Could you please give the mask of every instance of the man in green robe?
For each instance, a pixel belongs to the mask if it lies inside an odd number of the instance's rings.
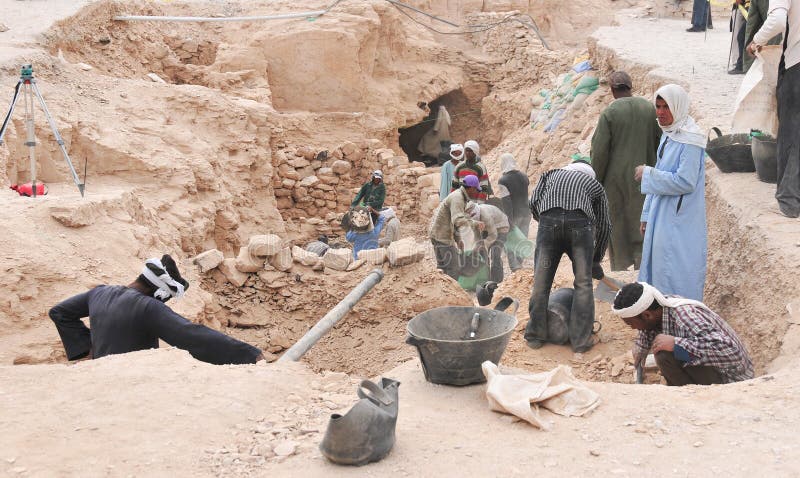
[[[633,265],[637,270],[641,261],[643,237],[640,232],[640,219],[645,197],[641,192],[633,174],[636,167],[640,165],[654,166],[656,162],[656,152],[662,132],[657,121],[653,103],[643,98],[632,96],[632,80],[626,72],[620,71],[610,74],[609,81],[614,101],[602,112],[592,139],[591,152],[592,166],[596,173],[597,180],[604,186],[608,199],[613,228],[609,248],[612,270],[624,270]]]
[[[744,44],[749,46],[758,31],[765,22],[769,12],[769,0],[751,0],[748,12]],[[744,55],[743,72],[747,72],[756,58],[747,51]],[[782,35],[777,35],[768,42],[768,45],[778,45],[782,43]]]

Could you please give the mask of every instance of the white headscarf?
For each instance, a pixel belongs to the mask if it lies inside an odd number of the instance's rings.
[[[695,145],[701,148],[705,148],[707,143],[707,137],[689,114],[690,100],[688,94],[681,86],[674,84],[668,84],[658,89],[655,94],[654,103],[658,97],[661,97],[667,104],[673,117],[673,123],[668,126],[661,126],[664,133],[669,139],[679,143]]]
[[[504,153],[500,156],[501,168],[501,173],[506,173],[518,169],[514,157],[511,153]]]
[[[464,143],[464,147],[465,149],[469,149],[474,152],[476,156],[480,156],[480,148],[478,143],[474,140],[469,140]]]
[[[184,295],[185,290],[183,285],[172,278],[166,270],[160,259],[153,258],[147,260],[141,274],[157,289],[153,297],[162,301],[173,296],[179,299]]]
[[[704,303],[695,300],[683,298],[667,298],[659,292],[656,288],[645,282],[639,282],[643,287],[643,292],[641,297],[631,306],[623,309],[617,309],[612,306],[612,313],[623,318],[635,317],[647,310],[655,299],[662,307],[674,308],[685,305],[691,305],[704,308],[710,310]]]
[[[463,156],[464,146],[460,144],[455,143],[450,145],[450,157],[453,159],[459,160],[459,161],[463,160]],[[455,157],[452,153],[455,151],[460,151],[463,153],[460,155]]]
[[[584,162],[574,162],[560,169],[575,171],[583,173],[593,178],[596,178],[596,174],[592,167]]]

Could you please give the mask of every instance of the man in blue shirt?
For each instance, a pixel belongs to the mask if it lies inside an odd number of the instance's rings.
[[[353,255],[354,259],[358,259],[358,252],[362,250],[378,249],[379,236],[387,218],[382,214],[380,214],[376,223],[372,230],[364,232],[359,232],[352,230],[348,231],[345,236],[347,241],[353,243]]]

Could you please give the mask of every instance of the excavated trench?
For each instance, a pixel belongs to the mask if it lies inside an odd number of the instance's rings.
[[[335,225],[353,193],[372,169],[385,168],[392,178],[387,204],[399,206],[407,231],[412,231],[418,241],[425,242],[424,230],[432,209],[430,201],[439,184],[425,179],[431,170],[410,173],[419,157],[415,146],[433,123],[418,112],[384,116],[360,136],[353,133],[350,122],[333,129],[338,117],[324,116],[332,111],[347,112],[340,105],[349,102],[357,112],[360,101],[345,97],[316,104],[290,96],[291,91],[264,58],[254,53],[268,37],[263,36],[239,49],[233,48],[225,30],[201,31],[196,27],[179,26],[162,36],[144,24],[124,25],[106,20],[121,7],[106,5],[106,16],[85,14],[82,30],[63,29],[59,41],[52,44],[53,51],[63,50],[74,61],[83,59],[107,76],[134,79],[153,73],[175,85],[192,84],[246,100],[268,101],[281,111],[313,111],[320,116],[298,119],[289,115],[271,115],[273,137],[256,143],[269,153],[273,177],[268,180],[288,236],[300,245],[322,232],[342,235]],[[787,326],[783,309],[773,297],[792,287],[791,272],[774,263],[760,262],[768,247],[756,232],[744,225],[712,183],[708,183],[709,265],[706,301],[726,318],[744,339],[761,374],[778,355]],[[335,328],[303,358],[315,370],[334,370],[365,376],[376,375],[416,356],[415,350],[404,343],[406,322],[419,313],[440,305],[470,305],[472,298],[436,270],[430,256],[421,263],[396,269],[385,268],[386,278]],[[234,286],[217,268],[201,279],[201,287],[212,294],[202,315],[221,329],[276,355],[290,346],[362,279],[364,268],[355,273],[320,272],[297,265],[287,274],[253,273],[241,287]],[[526,369],[548,369],[557,363],[571,364],[579,377],[589,380],[630,382],[632,378],[623,355],[629,350],[634,333],[610,315],[608,304],[597,303],[596,319],[603,324],[598,345],[582,359],[574,357],[568,347],[548,346],[536,352],[526,348],[522,338],[532,274],[529,267],[509,277],[497,293],[515,297],[523,304],[517,316],[520,321],[503,361]],[[444,104],[452,116],[451,135],[455,140],[508,137],[510,131],[499,128],[508,122],[485,123],[481,105],[493,86],[489,81],[443,85],[430,96],[431,111]],[[233,228],[220,228],[219,215],[214,233],[203,242],[233,255],[246,239]],[[219,116],[218,109],[208,110],[200,101],[192,111],[172,112],[170,121],[191,124],[198,118]],[[560,151],[551,151],[528,170],[534,182],[542,169],[575,148],[565,143]],[[597,117],[587,114],[564,128],[583,132]],[[567,287],[572,282],[566,261],[556,277],[556,287]],[[323,138],[303,144],[302,140],[314,137],[313,125],[326,124]],[[483,144],[482,156],[491,162],[502,151],[491,151],[495,144]],[[330,187],[319,188],[315,182],[300,190],[295,184],[313,176]],[[196,244],[195,231],[185,230],[179,242]],[[336,160],[352,164],[346,172],[333,173]],[[528,86],[531,92],[549,86],[543,81]],[[89,54],[84,49],[86,44],[104,54]],[[241,216],[233,215],[225,221],[237,223]]]

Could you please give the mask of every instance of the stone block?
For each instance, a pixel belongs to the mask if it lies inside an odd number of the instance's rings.
[[[390,149],[386,148],[382,148],[375,151],[375,156],[378,161],[382,164],[387,164],[390,159],[395,157],[395,152]]]
[[[297,262],[306,266],[315,266],[323,263],[323,259],[316,254],[305,250],[298,246],[293,246],[291,250],[293,260]]]
[[[336,270],[345,271],[352,261],[353,257],[352,254],[352,250],[348,248],[336,249],[330,248],[323,257],[325,267]]]
[[[266,262],[264,258],[251,255],[246,245],[245,247],[241,247],[238,255],[235,260],[235,266],[237,270],[247,273],[261,271],[264,267]]]
[[[293,259],[292,255],[291,248],[287,247],[284,247],[277,253],[270,258],[269,264],[276,269],[283,272],[288,270],[292,267],[293,263]]]
[[[223,253],[215,248],[204,252],[200,254],[193,259],[193,263],[197,265],[201,273],[205,273],[219,266],[223,262],[224,258]]]
[[[420,261],[425,256],[425,252],[423,248],[417,245],[413,238],[404,238],[389,245],[387,252],[387,256],[391,266],[396,267],[407,265]]]
[[[351,142],[345,142],[340,148],[345,157],[348,157],[356,154],[357,151],[360,151],[360,148],[355,144]]]
[[[248,245],[248,251],[252,256],[259,257],[263,257],[272,256],[278,253],[282,247],[282,241],[280,237],[274,234],[269,234],[265,235],[258,235],[250,237]]]
[[[357,269],[366,263],[366,260],[360,259],[351,263],[346,269],[347,272],[352,271]]]
[[[417,185],[419,189],[428,188],[435,188],[438,190],[441,181],[441,177],[440,173],[434,173],[430,174],[425,174],[419,177],[417,181]]]
[[[408,158],[404,156],[393,156],[388,162],[388,168],[393,169],[401,167],[409,164]]]
[[[387,257],[387,250],[384,248],[376,248],[378,249],[363,250],[359,251],[358,256],[358,260],[364,260],[371,265],[382,265],[386,261]]]
[[[249,275],[238,270],[235,265],[237,260],[233,258],[229,258],[224,260],[219,266],[219,269],[228,281],[236,287],[242,287],[245,283],[249,276]]]
[[[352,168],[352,164],[350,162],[341,160],[337,160],[332,163],[331,169],[334,173],[338,175],[346,174],[350,172]]]
[[[315,175],[311,175],[302,179],[299,184],[300,187],[312,187],[319,183],[320,179],[316,176]]]
[[[310,166],[310,161],[309,161],[304,158],[300,157],[301,158],[295,158],[288,161],[288,164],[295,168],[296,169],[304,168]]]

